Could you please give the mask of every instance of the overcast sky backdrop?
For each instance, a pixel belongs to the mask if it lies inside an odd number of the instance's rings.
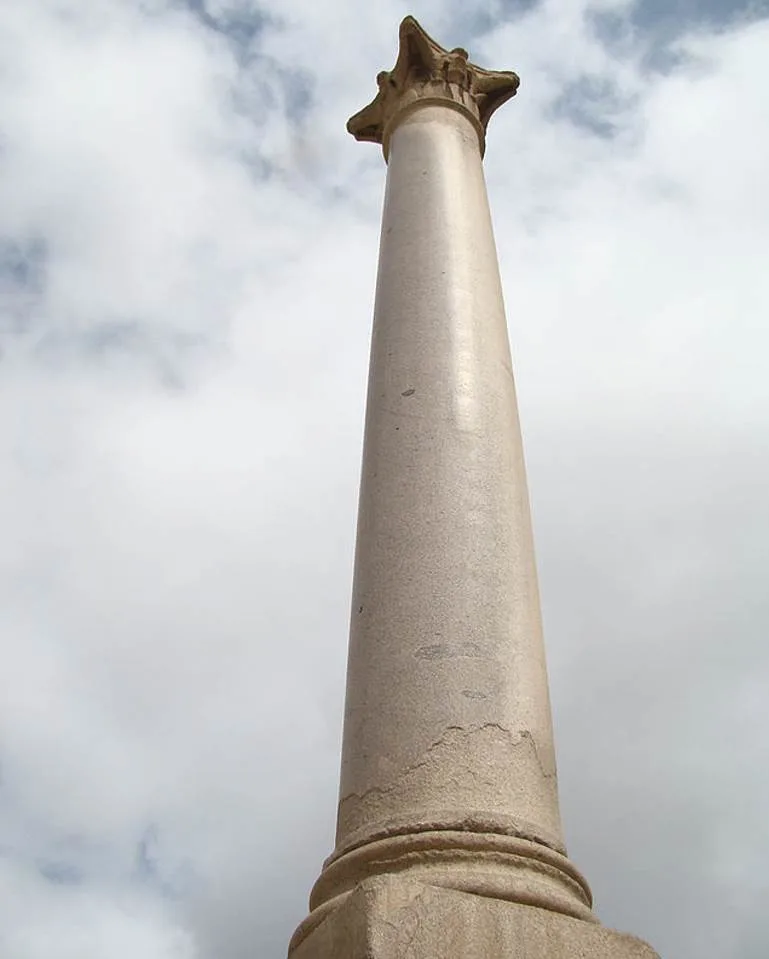
[[[378,147],[353,142],[343,125],[375,93],[375,74],[395,62],[398,21],[410,12],[445,46],[464,45],[480,65],[520,72],[521,93],[491,121],[486,169],[501,261],[528,463],[554,705],[564,821],[571,856],[591,881],[602,921],[648,938],[666,959],[765,959],[769,952],[769,588],[769,8],[763,3],[681,0],[376,0],[0,0],[0,955],[5,959],[281,959],[333,837],[352,558],[369,333],[385,167]]]

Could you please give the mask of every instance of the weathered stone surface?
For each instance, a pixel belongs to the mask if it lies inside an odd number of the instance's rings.
[[[641,940],[603,927],[596,923],[576,919],[546,910],[416,883],[400,878],[379,878],[364,882],[301,940],[295,943],[290,959],[659,959],[657,953]]]
[[[468,52],[461,48],[445,49],[428,36],[414,18],[409,16],[402,21],[399,33],[400,47],[396,64],[392,71],[379,73],[377,77],[378,93],[372,102],[348,121],[348,131],[359,140],[381,143],[386,157],[389,152],[389,140],[393,127],[411,108],[425,102],[436,102],[465,112],[475,127],[482,155],[485,147],[485,131],[490,118],[496,109],[515,94],[519,85],[519,77],[511,71],[488,71],[468,62]]]
[[[593,922],[591,894],[586,882],[566,856],[540,843],[487,830],[481,831],[438,829],[420,831],[421,824],[411,823],[409,831],[365,843],[327,861],[310,898],[311,914],[307,921],[311,926],[329,905],[354,890],[367,879],[377,875],[402,875],[423,885],[449,888],[483,897],[523,903],[556,911]]]

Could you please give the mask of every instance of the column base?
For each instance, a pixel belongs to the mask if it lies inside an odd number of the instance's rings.
[[[591,910],[592,897],[586,880],[562,852],[522,836],[434,827],[435,823],[424,822],[424,830],[412,825],[412,831],[401,831],[394,827],[392,833],[375,840],[339,849],[327,860],[310,896],[311,913],[302,925],[308,929],[320,922],[328,911],[334,909],[365,880],[381,876],[398,876],[424,886],[447,888],[485,898],[514,902],[542,908],[588,921],[595,921]]]
[[[334,901],[317,922],[300,926],[289,947],[289,959],[473,959],[660,959],[655,950],[637,938],[602,927],[597,923],[535,907],[421,883],[405,877],[382,876],[362,881],[349,894]]]

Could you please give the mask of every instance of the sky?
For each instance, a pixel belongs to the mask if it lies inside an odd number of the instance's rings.
[[[374,96],[376,73],[394,64],[399,20],[410,12],[446,47],[465,46],[479,65],[519,72],[521,92],[491,120],[485,166],[505,293],[527,459],[552,692],[563,818],[570,856],[590,881],[601,921],[648,939],[666,959],[764,959],[769,952],[769,748],[769,504],[768,248],[769,244],[769,8],[766,4],[651,0],[383,0],[367,6],[347,0],[0,0],[0,901],[0,956],[19,959],[281,959],[333,840],[352,563],[370,327],[385,169],[380,149],[347,136],[344,122]]]

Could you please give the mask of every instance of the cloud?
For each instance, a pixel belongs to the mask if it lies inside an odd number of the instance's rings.
[[[683,18],[663,50],[649,9],[622,3],[379,4],[366,15],[353,3],[152,2],[36,0],[0,11],[0,331],[0,644],[0,881],[10,907],[0,925],[0,952],[9,959],[279,957],[306,907],[306,895],[332,842],[363,399],[384,167],[378,151],[347,138],[343,121],[372,97],[376,72],[394,63],[397,20],[412,11],[442,43],[467,45],[476,61],[521,73],[521,94],[492,121],[486,167],[504,281],[528,459],[557,729],[563,806],[571,854],[590,879],[603,921],[645,936],[663,955],[758,959],[769,941],[764,912],[766,674],[767,476],[765,347],[768,135],[763,121],[768,21],[738,16],[717,26]]]

